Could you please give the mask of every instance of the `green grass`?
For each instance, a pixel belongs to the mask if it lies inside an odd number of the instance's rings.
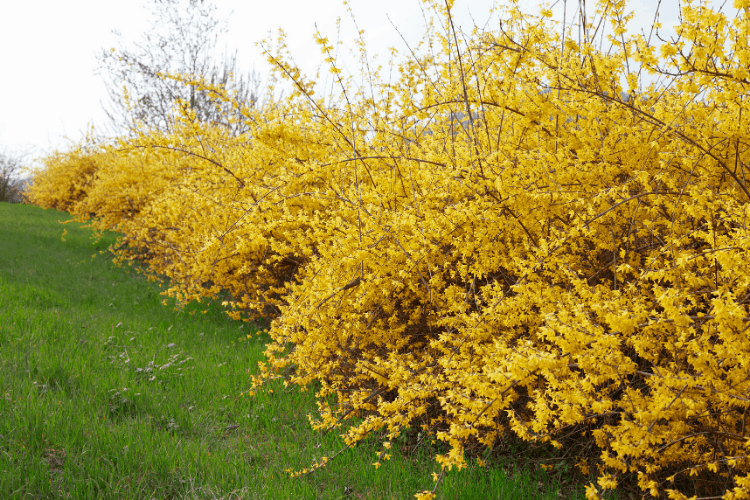
[[[312,394],[276,385],[253,397],[240,396],[262,356],[265,338],[249,324],[230,320],[212,303],[207,314],[190,314],[194,306],[179,311],[161,304],[160,288],[126,267],[118,268],[95,250],[106,248],[117,236],[109,233],[100,242],[92,241],[89,230],[72,223],[62,227],[57,221],[71,219],[68,214],[31,206],[0,203],[0,499],[147,499],[408,499],[417,491],[433,488],[432,472],[439,471],[429,449],[398,447],[377,471],[372,465],[381,447],[373,440],[342,453],[324,469],[293,480],[283,470],[307,468],[313,460],[333,455],[344,446],[340,436],[311,431],[305,415],[316,412]],[[566,487],[563,494],[557,481],[521,470],[509,475],[502,467],[474,468],[447,473],[437,495],[442,499],[522,499],[583,498],[582,488]],[[62,229],[67,229],[66,242],[61,241]]]

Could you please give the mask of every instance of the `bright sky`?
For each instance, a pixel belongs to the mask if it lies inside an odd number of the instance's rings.
[[[0,83],[0,150],[37,154],[66,145],[65,137],[76,140],[81,138],[89,123],[105,123],[101,103],[107,99],[102,77],[96,74],[96,54],[100,49],[118,46],[118,39],[110,31],[118,29],[124,42],[139,41],[148,26],[147,12],[144,8],[148,0],[111,1],[107,0],[36,0],[28,1],[4,2],[0,19],[0,63],[3,73]],[[213,0],[219,9],[219,17],[226,17],[232,11],[226,43],[230,51],[237,50],[240,67],[249,71],[253,66],[263,75],[267,73],[265,62],[256,43],[281,27],[287,32],[289,49],[302,69],[311,77],[322,58],[313,39],[316,23],[319,30],[333,42],[336,38],[336,18],[341,17],[342,41],[351,47],[355,28],[341,0],[279,0],[271,1]],[[369,52],[381,54],[380,62],[385,62],[388,47],[395,46],[402,54],[406,53],[402,40],[391,25],[387,15],[411,44],[417,42],[424,31],[420,0],[351,0],[351,5],[360,29],[364,30]],[[488,19],[492,0],[455,0],[456,23],[469,29],[475,22],[482,26]],[[629,3],[637,13],[636,26],[650,26],[656,1],[636,0]],[[676,7],[662,6],[664,25],[676,20]],[[537,1],[522,1],[530,11],[536,11]],[[579,2],[568,0],[568,10]],[[497,27],[496,16],[488,27]],[[665,4],[676,4],[676,0],[665,0]]]

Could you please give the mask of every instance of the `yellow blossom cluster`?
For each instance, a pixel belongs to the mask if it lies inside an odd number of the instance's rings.
[[[349,444],[383,428],[391,438],[415,425],[451,446],[437,458],[444,470],[466,467],[464,448],[471,442],[491,446],[510,432],[527,440],[596,451],[578,463],[598,466],[598,486],[588,485],[588,499],[629,479],[652,496],[719,495],[726,500],[750,498],[750,232],[750,117],[745,108],[750,96],[750,4],[736,0],[734,18],[697,2],[684,2],[675,42],[656,46],[643,35],[628,36],[625,0],[600,0],[594,18],[579,17],[575,32],[558,26],[547,9],[538,17],[524,16],[513,2],[502,11],[500,27],[461,35],[452,27],[451,3],[428,2],[441,21],[425,35],[424,49],[382,68],[371,66],[363,55],[360,79],[343,76],[327,38],[317,35],[335,85],[320,97],[286,55],[282,37],[267,59],[296,89],[284,98],[244,112],[250,131],[237,138],[218,126],[197,123],[188,111],[168,137],[146,129],[111,146],[53,154],[35,178],[29,197],[36,204],[61,208],[124,234],[118,255],[146,260],[154,273],[170,277],[170,294],[184,301],[227,294],[227,312],[235,317],[271,313],[271,338],[256,386],[292,367],[288,381],[305,386],[318,380],[319,418],[311,420],[316,428],[344,427]],[[185,77],[185,82],[222,92]],[[609,29],[597,39],[597,26]]]

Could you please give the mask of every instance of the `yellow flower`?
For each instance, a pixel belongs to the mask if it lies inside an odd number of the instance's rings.
[[[415,494],[415,498],[418,500],[432,500],[435,498],[435,494],[429,491],[423,491]]]

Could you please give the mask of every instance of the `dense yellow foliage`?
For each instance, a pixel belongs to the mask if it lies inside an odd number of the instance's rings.
[[[391,437],[418,424],[450,445],[450,452],[436,458],[446,468],[465,466],[464,447],[477,442],[490,446],[511,431],[522,438],[595,451],[581,467],[598,466],[600,480],[586,491],[590,499],[632,477],[644,492],[679,499],[686,493],[714,493],[729,499],[750,498],[750,438],[747,411],[750,404],[750,258],[748,161],[750,78],[750,2],[735,0],[738,16],[731,17],[694,2],[683,3],[677,42],[656,47],[641,36],[626,36],[625,0],[602,0],[577,37],[554,24],[546,11],[538,18],[523,17],[513,5],[503,11],[501,28],[460,37],[451,29],[450,3],[431,5],[444,22],[427,34],[425,50],[388,66],[383,77],[364,58],[361,81],[344,78],[328,40],[317,36],[339,90],[320,98],[284,53],[283,37],[268,59],[297,89],[282,100],[245,113],[252,131],[238,138],[185,116],[171,137],[145,130],[110,147],[52,155],[29,193],[34,204],[63,208],[125,234],[120,255],[147,259],[154,272],[171,277],[169,293],[185,301],[228,291],[227,311],[236,317],[272,313],[271,342],[258,384],[293,366],[289,381],[303,385],[320,380],[318,429],[340,426],[356,414],[365,418],[345,430],[349,443],[385,427]],[[613,36],[594,37],[600,19],[609,25]],[[646,84],[649,73],[662,75],[662,85]]]

